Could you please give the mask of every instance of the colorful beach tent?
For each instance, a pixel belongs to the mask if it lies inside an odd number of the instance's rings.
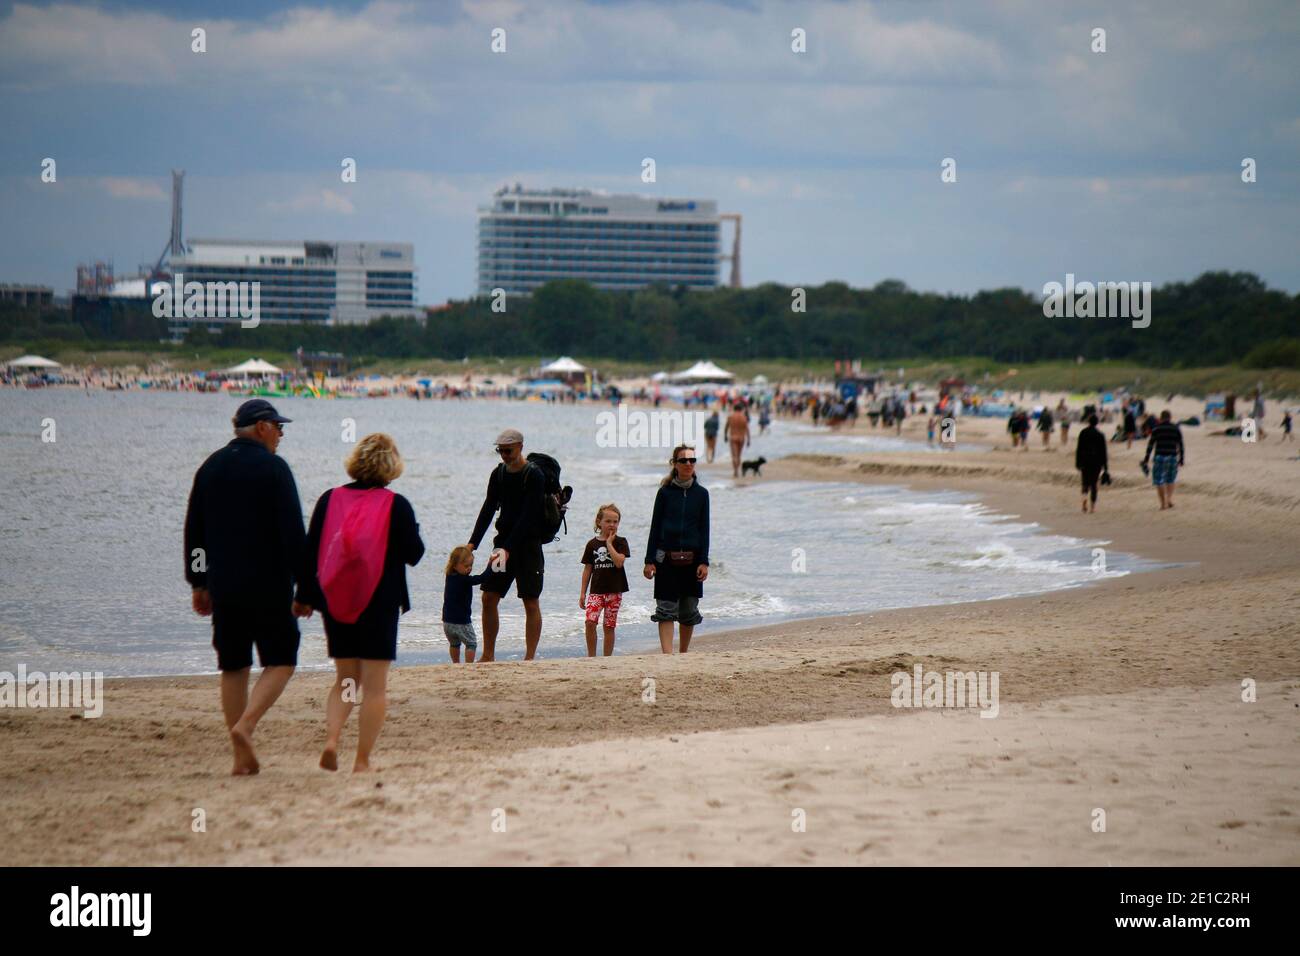
[[[26,368],[30,369],[43,368],[58,368],[62,367],[59,363],[40,356],[28,354],[7,362],[6,365],[16,368]]]
[[[252,358],[234,367],[227,369],[226,373],[231,375],[256,376],[277,375],[282,373],[281,369],[263,360],[256,358]]]

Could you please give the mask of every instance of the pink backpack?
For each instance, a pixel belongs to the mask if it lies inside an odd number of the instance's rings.
[[[387,550],[393,494],[385,488],[355,489],[339,487],[332,490],[325,518],[318,558],[317,576],[330,615],[340,623],[355,623],[372,598],[382,576]]]

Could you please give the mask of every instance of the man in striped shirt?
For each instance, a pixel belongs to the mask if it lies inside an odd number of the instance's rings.
[[[1151,472],[1160,502],[1160,510],[1173,507],[1173,494],[1179,467],[1184,465],[1184,444],[1179,427],[1171,421],[1171,413],[1167,410],[1161,412],[1159,423],[1152,429],[1143,463],[1144,469],[1155,453]]]

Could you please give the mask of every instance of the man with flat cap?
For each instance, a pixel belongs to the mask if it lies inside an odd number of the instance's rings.
[[[300,635],[295,617],[310,616],[311,610],[293,601],[293,590],[306,544],[301,503],[289,465],[275,454],[288,419],[263,398],[243,402],[232,420],[236,437],[209,457],[196,473],[189,500],[184,533],[185,575],[192,588],[192,606],[196,613],[213,618],[213,642],[221,675],[221,701],[234,752],[234,775],[254,775],[260,769],[251,740],[258,722],[280,695],[296,668]],[[263,671],[249,695],[249,683],[254,645]]]
[[[539,598],[543,588],[544,560],[538,524],[543,508],[545,489],[544,478],[536,467],[529,464],[523,453],[523,434],[515,429],[506,429],[497,436],[494,448],[502,460],[490,476],[484,501],[468,544],[471,550],[476,551],[495,513],[499,510],[489,567],[481,584],[483,640],[482,662],[493,661],[499,625],[498,605],[513,583],[525,609],[525,660],[534,659],[540,639],[542,624]]]

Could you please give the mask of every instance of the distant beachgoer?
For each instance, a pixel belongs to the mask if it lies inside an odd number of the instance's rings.
[[[1018,446],[1020,434],[1019,425],[1019,412],[1013,407],[1009,416],[1007,426],[1007,431],[1011,438],[1013,451]]]
[[[523,453],[523,434],[515,429],[505,429],[496,439],[495,448],[503,462],[492,471],[482,507],[467,546],[476,551],[495,512],[500,508],[489,569],[482,584],[483,662],[493,661],[499,624],[498,605],[513,581],[525,609],[525,660],[534,660],[541,633],[542,619],[539,600],[544,581],[544,559],[538,526],[542,513],[545,488],[540,470],[529,465]]]
[[[702,619],[697,606],[709,571],[710,520],[708,492],[699,483],[695,473],[695,449],[689,445],[680,445],[673,449],[669,474],[662,480],[655,498],[643,573],[646,578],[654,581],[655,612],[650,619],[657,621],[662,653],[671,654],[673,647],[673,622],[678,623],[680,653],[686,653],[695,627]]]
[[[234,754],[233,775],[256,775],[260,768],[251,740],[258,723],[280,695],[295,670],[300,639],[296,617],[310,616],[311,609],[293,601],[294,582],[300,571],[305,543],[301,501],[289,465],[275,454],[287,419],[264,399],[252,399],[241,404],[232,420],[236,437],[204,462],[196,473],[188,503],[184,532],[185,576],[192,588],[192,607],[197,614],[213,618],[213,644],[217,653],[222,707]],[[263,670],[250,695],[249,682],[254,645]]]
[[[1123,410],[1123,433],[1127,448],[1131,450],[1133,441],[1137,434],[1138,429],[1136,415],[1133,406],[1126,403]]]
[[[1265,416],[1265,404],[1261,393],[1256,391],[1253,404],[1251,416],[1256,424],[1256,434],[1258,439],[1263,439],[1267,436],[1263,426]]]
[[[750,445],[751,440],[749,423],[742,404],[738,402],[733,407],[733,411],[728,417],[724,430],[724,440],[729,442],[733,472],[733,477],[740,477],[740,472],[744,448]]]
[[[1050,441],[1054,427],[1054,421],[1052,413],[1048,408],[1044,407],[1039,416],[1037,427],[1041,434],[1044,450],[1050,450]]]
[[[411,608],[405,568],[419,564],[425,549],[410,501],[386,488],[405,470],[400,454],[390,435],[375,432],[360,439],[344,464],[353,482],[325,491],[315,505],[308,532],[304,571],[299,586],[299,602],[321,611],[329,656],[335,661],[336,679],[326,698],[327,739],[319,762],[323,770],[338,770],[337,753],[342,732],[360,691],[361,710],[358,743],[352,772],[370,771],[370,758],[386,717],[386,698],[389,667],[396,658],[399,617]]]
[[[760,436],[766,433],[771,423],[771,417],[769,407],[765,402],[761,407],[759,416]]]
[[[622,514],[614,503],[599,506],[594,523],[595,536],[586,544],[581,559],[583,566],[579,603],[585,614],[585,635],[588,657],[596,657],[596,628],[598,623],[603,624],[603,656],[611,656],[614,648],[618,614],[622,601],[622,595],[629,590],[624,564],[631,555],[630,546],[625,538],[617,536]]]
[[[1144,468],[1154,455],[1151,467],[1152,479],[1157,491],[1161,510],[1174,507],[1173,496],[1179,468],[1185,465],[1185,452],[1183,439],[1179,427],[1171,421],[1171,413],[1166,409],[1160,413],[1160,422],[1152,431],[1142,464]]]
[[[1060,432],[1060,442],[1063,447],[1068,445],[1069,430],[1071,423],[1071,414],[1065,404],[1063,399],[1057,408],[1057,418],[1059,422]]]
[[[718,412],[715,408],[705,421],[703,427],[706,445],[707,461],[710,465],[714,461],[718,432],[720,428],[720,417]]]
[[[1077,439],[1075,468],[1081,472],[1082,493],[1083,497],[1082,510],[1086,513],[1095,511],[1100,477],[1107,471],[1108,463],[1107,443],[1104,436],[1098,428],[1098,417],[1094,414],[1088,417],[1088,426],[1082,429]]]
[[[927,422],[927,444],[933,447],[935,438],[935,430],[938,419],[934,416],[930,416]]]
[[[461,545],[452,549],[444,570],[444,597],[442,613],[443,630],[448,642],[448,649],[451,662],[461,663],[461,648],[463,644],[466,663],[473,663],[479,646],[472,621],[472,604],[473,588],[481,584],[487,576],[486,572],[476,575],[472,574],[474,551],[466,545]]]
[[[1292,431],[1293,424],[1291,412],[1289,409],[1284,410],[1284,417],[1281,423],[1283,433],[1281,441],[1286,442],[1293,440]]]

